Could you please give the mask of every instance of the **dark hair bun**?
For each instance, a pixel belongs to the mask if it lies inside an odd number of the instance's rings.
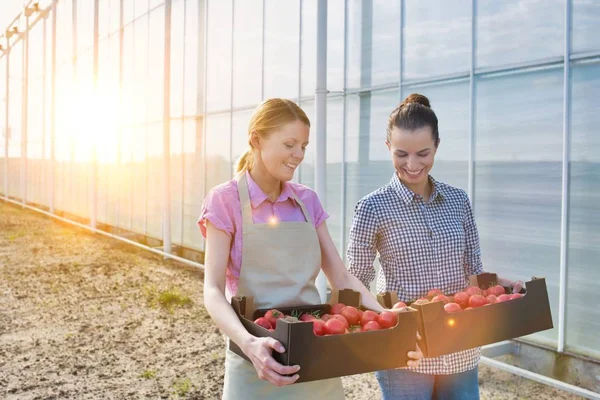
[[[404,99],[404,100],[401,104],[401,106],[408,105],[406,104],[413,103],[418,103],[428,108],[432,108],[431,107],[429,100],[426,96],[416,93],[412,93]]]

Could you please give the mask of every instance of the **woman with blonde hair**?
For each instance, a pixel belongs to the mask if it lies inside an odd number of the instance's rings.
[[[318,393],[320,398],[344,399],[344,392],[339,378],[292,385],[302,373],[298,366],[284,366],[275,361],[271,351],[284,352],[283,346],[276,339],[255,337],[246,331],[230,305],[231,296],[253,296],[256,307],[265,308],[317,304],[321,302],[315,283],[319,270],[323,271],[333,289],[350,288],[360,292],[365,307],[380,311],[384,310],[362,283],[347,271],[330,236],[325,221],[328,216],[314,191],[303,185],[290,182],[295,171],[303,160],[309,137],[310,122],[303,110],[292,101],[277,98],[267,100],[257,107],[251,119],[248,130],[249,150],[237,161],[237,177],[212,189],[205,199],[199,220],[201,230],[206,239],[204,294],[205,305],[213,320],[231,341],[235,342],[250,359],[251,363],[226,348],[223,399],[303,399]],[[409,357],[419,360],[420,352],[409,352]],[[417,365],[418,361],[411,361],[409,365]]]

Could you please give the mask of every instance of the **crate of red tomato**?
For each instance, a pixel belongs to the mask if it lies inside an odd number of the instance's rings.
[[[525,288],[519,293],[513,294],[510,289],[497,284],[497,275],[489,272],[469,277],[470,285],[463,291],[452,294],[445,294],[437,289],[431,289],[427,295],[407,305],[419,311],[418,329],[422,338],[419,342],[420,347],[426,357],[435,357],[502,341],[553,328],[551,313],[545,279],[535,277],[525,283]],[[407,307],[405,303],[399,302],[396,292],[386,292],[378,296],[380,303],[386,307]]]
[[[273,357],[283,365],[300,365],[299,378],[296,383],[312,381],[407,366],[407,353],[416,349],[417,312],[411,309],[398,313],[387,311],[380,313],[361,307],[359,293],[349,289],[334,291],[329,303],[325,304],[265,309],[255,309],[252,297],[232,297],[232,305],[245,328],[252,334],[258,337],[270,336],[282,343],[286,351],[282,353],[273,352]],[[244,358],[249,359],[234,342],[230,342],[231,350]]]

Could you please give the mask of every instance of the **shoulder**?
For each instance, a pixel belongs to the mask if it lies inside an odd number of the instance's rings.
[[[466,191],[460,188],[452,186],[443,182],[436,181],[437,190],[444,196],[451,201],[456,202],[463,204],[469,201],[468,195]]]
[[[299,183],[292,182],[288,182],[288,184],[291,189],[303,202],[311,204],[316,201],[320,203],[318,196],[314,190],[309,187]]]
[[[231,209],[234,204],[239,204],[239,196],[237,182],[236,180],[231,180],[214,187],[208,192],[204,201],[205,207],[212,208],[217,207],[223,209]]]
[[[207,195],[207,199],[220,198],[225,200],[230,201],[234,199],[239,199],[239,197],[237,181],[234,179],[229,181],[228,181],[218,185],[212,188]]]
[[[381,207],[390,202],[390,199],[392,199],[394,194],[393,189],[390,185],[385,185],[368,194],[359,200],[356,206],[358,210],[358,208],[365,208],[375,210]]]

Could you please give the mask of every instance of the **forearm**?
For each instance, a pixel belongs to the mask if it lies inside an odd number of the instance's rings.
[[[232,307],[227,301],[222,291],[214,287],[205,287],[204,296],[204,304],[210,316],[223,333],[238,345],[243,351],[254,338],[244,327]]]

